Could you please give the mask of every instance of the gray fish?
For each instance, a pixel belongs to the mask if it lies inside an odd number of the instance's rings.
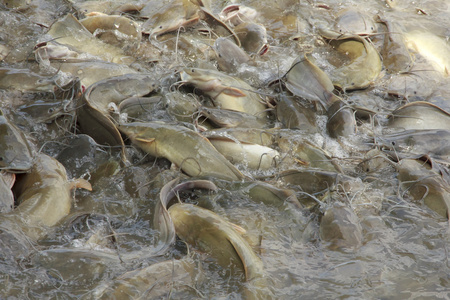
[[[16,174],[8,172],[2,171],[0,173],[0,213],[6,213],[12,211],[14,207],[14,196],[11,189],[14,184],[15,180],[15,175]]]
[[[243,49],[252,55],[257,55],[261,56],[267,53],[269,49],[269,46],[267,38],[267,33],[266,29],[263,25],[251,22],[247,23],[242,23],[235,27],[234,29],[239,39]]]
[[[448,143],[450,139],[450,131],[446,130],[425,130],[406,130],[401,132],[390,134],[386,134],[376,138],[376,144],[383,146],[384,150],[390,154],[390,156],[397,160],[404,158],[412,158],[419,157],[423,155],[427,155],[439,162],[450,163],[450,147]]]
[[[17,180],[14,186],[14,191],[17,196],[18,207],[11,212],[2,216],[2,227],[4,221],[11,221],[14,225],[18,227],[32,240],[38,241],[45,233],[47,228],[51,227],[58,223],[61,219],[68,215],[72,206],[73,198],[70,191],[74,188],[83,188],[88,190],[92,190],[90,183],[83,179],[78,179],[73,181],[69,181],[64,166],[55,159],[47,155],[41,153],[35,157],[33,166],[29,172],[22,175]]]
[[[414,200],[423,201],[423,203],[443,217],[449,217],[450,203],[450,189],[448,188],[448,184],[441,176],[441,174],[435,170],[426,162],[420,160],[410,159],[402,159],[397,166],[398,170],[398,178],[401,183],[401,188]]]
[[[215,125],[219,127],[232,128],[232,127],[249,128],[261,128],[266,127],[267,123],[265,119],[247,113],[229,110],[212,108],[206,107],[201,107],[197,110],[200,115],[205,117]]]
[[[316,124],[316,117],[314,112],[310,109],[304,106],[290,97],[284,96],[286,95],[281,95],[277,103],[276,110],[278,120],[283,123],[286,128],[293,129],[298,129],[313,133],[318,131]]]
[[[288,90],[295,95],[311,101],[318,101],[326,109],[339,98],[333,94],[334,86],[327,74],[309,60],[306,55],[302,55],[295,59],[290,68],[283,78],[283,80]]]
[[[83,105],[78,110],[78,121],[82,132],[89,135],[100,144],[112,146],[118,146],[121,150],[122,161],[126,162],[123,140],[116,126],[117,121],[110,115],[109,105],[116,106],[129,97],[139,96],[143,96],[153,91],[159,84],[154,80],[152,75],[144,74],[125,74],[125,75],[108,78],[97,82],[89,87],[83,95],[82,101]]]
[[[3,111],[0,110],[0,169],[7,170],[11,172],[21,172],[29,170],[32,166],[33,162],[33,154],[30,146],[23,132],[5,118]]]
[[[55,78],[51,77],[46,77],[33,72],[28,69],[0,68],[0,69],[0,89],[13,89],[26,92],[53,92],[55,85]]]
[[[362,11],[352,8],[348,8],[339,12],[334,25],[334,30],[338,31],[341,33],[350,33],[364,36],[365,35],[369,35],[375,33],[377,29],[374,19],[370,16]]]
[[[91,296],[97,299],[128,299],[131,297],[134,299],[164,299],[168,294],[172,295],[178,291],[190,290],[194,292],[191,286],[193,286],[198,282],[199,272],[196,262],[191,257],[184,257],[183,259],[177,260],[169,260],[156,263],[142,269],[133,270],[125,273],[116,279],[109,285],[102,285],[94,290]]]
[[[251,63],[251,59],[249,55],[241,48],[234,42],[229,38],[219,37],[221,38],[217,38],[214,44],[214,49],[216,53],[217,57],[217,61],[219,69],[226,72],[235,72],[241,64]]]
[[[256,90],[240,78],[229,76],[218,71],[195,68],[184,68],[181,74],[181,79],[185,82],[190,84],[201,90],[213,100],[215,106],[225,109],[243,112],[261,117],[267,117],[267,109],[266,105],[260,97]]]
[[[211,181],[203,180],[199,180],[189,181],[178,184],[180,178],[177,178],[164,185],[160,192],[160,201],[156,204],[155,208],[153,224],[154,228],[159,231],[159,240],[158,245],[154,252],[154,255],[163,255],[175,241],[175,230],[173,222],[168,212],[167,207],[170,202],[178,192],[189,189],[200,188],[216,191],[217,187]]]
[[[338,53],[345,55],[348,59],[348,62],[344,62],[339,67],[332,71],[330,76],[333,84],[344,91],[367,88],[371,84],[378,78],[382,69],[382,62],[379,54],[376,48],[363,37],[353,34],[342,34],[338,32],[323,30],[321,30],[320,33]]]
[[[243,174],[222,155],[214,147],[207,139],[196,132],[185,127],[156,122],[141,123],[140,122],[118,125],[119,130],[128,136],[134,144],[149,154],[155,157],[163,157],[168,159],[179,167],[190,176],[213,176],[227,180],[239,180],[243,178]]]
[[[422,101],[416,101],[404,105],[393,111],[389,118],[388,126],[390,129],[407,130],[439,129],[446,130],[450,130],[450,114],[441,108],[431,103]]]
[[[247,299],[270,299],[270,292],[268,291],[267,278],[262,261],[254,252],[239,232],[246,232],[241,227],[228,222],[218,215],[211,211],[191,204],[179,203],[169,207],[169,213],[174,223],[176,233],[181,239],[214,257],[219,265],[225,268],[236,267],[244,271],[246,279],[249,285],[245,292]]]
[[[321,219],[320,228],[320,236],[322,240],[330,243],[331,249],[356,250],[362,245],[363,238],[362,233],[362,228],[356,215],[352,209],[341,203],[336,202],[327,209]]]

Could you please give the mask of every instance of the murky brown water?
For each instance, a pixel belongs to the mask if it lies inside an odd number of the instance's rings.
[[[243,1],[239,3],[257,10],[256,22],[266,28],[269,51],[262,56],[253,56],[252,63],[243,63],[230,73],[248,83],[262,95],[269,95],[273,106],[284,95],[292,96],[277,80],[287,73],[296,57],[304,53],[334,81],[349,69],[339,69],[345,60],[350,64],[349,53],[339,54],[319,34],[322,29],[349,30],[335,27],[335,19],[346,9],[351,8],[367,16],[365,25],[375,26],[378,31],[370,36],[370,43],[382,57],[382,70],[370,84],[355,90],[335,91],[356,113],[357,132],[347,137],[330,138],[327,128],[327,114],[319,106],[299,97],[297,101],[309,109],[316,123],[312,127],[288,129],[281,121],[284,111],[269,110],[264,127],[273,139],[269,146],[281,153],[277,164],[264,170],[253,170],[244,162],[234,164],[246,176],[246,180],[232,182],[209,177],[218,187],[217,193],[198,190],[181,193],[182,200],[209,209],[246,230],[246,239],[263,262],[270,291],[275,299],[348,298],[447,299],[450,286],[448,251],[450,245],[448,220],[439,210],[447,211],[446,205],[433,209],[424,199],[434,191],[429,186],[417,197],[414,187],[406,186],[410,180],[426,186],[422,179],[439,175],[443,201],[449,205],[448,167],[450,143],[437,133],[418,151],[419,142],[406,141],[407,147],[384,153],[391,155],[371,164],[366,160],[368,151],[381,146],[387,134],[397,130],[388,117],[396,109],[409,102],[426,101],[449,111],[450,21],[450,4],[443,0],[395,1],[368,0],[347,2],[278,0],[274,1]],[[161,236],[153,227],[154,212],[161,188],[175,177],[189,178],[163,158],[154,158],[126,142],[127,165],[122,164],[120,149],[100,145],[91,138],[93,125],[77,114],[82,92],[101,79],[126,74],[150,74],[160,85],[151,95],[160,98],[142,108],[128,107],[128,120],[176,122],[190,128],[212,127],[194,113],[194,101],[208,102],[208,96],[189,85],[177,86],[182,67],[214,68],[216,61],[213,49],[215,35],[199,34],[204,23],[192,28],[187,24],[177,32],[149,38],[156,25],[142,25],[155,7],[162,7],[171,1],[136,1],[142,12],[124,14],[148,31],[136,40],[122,40],[103,49],[79,36],[70,48],[79,54],[60,60],[45,60],[47,54],[34,47],[39,43],[64,42],[64,34],[49,35],[49,27],[70,13],[80,20],[86,10],[113,14],[124,1],[0,1],[0,104],[5,116],[25,133],[34,151],[50,155],[62,163],[71,179],[82,177],[90,181],[94,191],[76,190],[71,212],[37,241],[19,241],[2,226],[0,273],[0,298],[17,299],[95,299],[127,271],[137,270],[163,261],[192,258],[193,275],[187,283],[172,273],[173,279],[152,282],[141,294],[145,298],[154,291],[157,298],[243,298],[243,271],[233,272],[218,266],[208,254],[197,251],[178,240],[163,256],[151,256]],[[274,203],[269,195],[253,195],[249,186],[255,181],[263,181],[282,189],[293,189],[302,208],[284,200]],[[399,179],[399,161],[413,158],[425,165],[424,154],[433,160],[434,175],[419,173],[419,179]],[[314,174],[290,182],[283,170],[303,170],[315,170],[348,176],[336,180]],[[429,117],[443,122],[428,122],[433,130],[449,130],[446,113]],[[325,228],[325,215],[340,212],[347,216]],[[236,1],[211,1],[211,10],[216,16],[227,5]],[[315,156],[294,152],[295,146],[315,147]],[[15,77],[4,72],[8,68],[25,70]],[[342,228],[344,238],[333,239],[336,226]],[[71,76],[77,76],[81,81],[77,91]],[[131,97],[139,89],[131,85]],[[57,89],[68,82],[70,88]],[[189,101],[180,109],[176,104]],[[187,147],[180,139],[178,147]]]

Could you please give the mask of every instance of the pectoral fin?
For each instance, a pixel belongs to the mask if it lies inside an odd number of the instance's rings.
[[[72,190],[74,188],[81,188],[85,189],[89,191],[92,191],[92,187],[90,183],[87,180],[79,178],[80,179],[76,179],[70,182],[70,190]]]
[[[155,141],[155,138],[150,138],[136,137],[136,141],[142,142],[145,143],[151,143]]]
[[[222,92],[223,93],[230,96],[239,97],[245,97],[246,95],[243,91],[237,88],[229,87],[225,87]]]
[[[231,235],[230,234],[227,238],[230,243],[233,247],[238,255],[242,263],[247,281],[255,280],[253,279],[257,278],[263,278],[264,276],[263,264],[257,255],[253,251],[248,243],[244,239]]]
[[[236,224],[229,222],[227,223],[236,231],[240,234],[242,235],[246,234],[246,230],[242,227]]]
[[[228,240],[233,247],[240,259],[242,263],[242,267],[243,266],[246,279],[249,280],[248,267],[248,258],[246,254],[245,256],[245,249],[243,252],[243,245],[240,244],[239,241],[237,241],[232,238],[228,237]]]

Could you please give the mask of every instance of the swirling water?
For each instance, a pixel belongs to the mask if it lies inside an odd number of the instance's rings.
[[[347,175],[354,177],[360,183],[346,193],[315,194],[326,203],[315,207],[308,196],[298,192],[297,196],[305,208],[299,210],[288,204],[276,206],[255,201],[242,186],[216,180],[220,190],[216,193],[199,192],[182,194],[184,200],[210,209],[247,230],[247,238],[264,263],[274,297],[278,299],[343,298],[389,298],[402,299],[447,298],[450,285],[448,254],[450,244],[448,219],[434,212],[420,201],[411,201],[400,187],[396,169],[389,164],[370,172],[360,169],[364,156],[373,146],[369,141],[382,134],[388,114],[408,101],[424,100],[437,104],[448,110],[449,76],[436,76],[432,65],[416,48],[414,52],[416,68],[396,74],[385,68],[369,88],[340,94],[355,107],[363,107],[376,113],[376,121],[361,118],[356,136],[335,141],[327,135],[323,114],[317,117],[318,133],[291,130],[288,137],[291,141],[306,139],[331,154]],[[89,178],[94,188],[93,192],[79,191],[74,193],[74,206],[70,215],[48,233],[46,238],[31,245],[25,255],[18,255],[6,235],[2,237],[3,258],[0,263],[0,294],[5,298],[53,299],[96,298],[96,291],[128,271],[139,269],[161,261],[181,258],[194,251],[180,241],[163,257],[147,257],[157,245],[159,233],[152,229],[153,211],[163,184],[182,173],[170,169],[169,161],[149,157],[133,147],[126,147],[132,166],[120,167],[120,157],[111,148],[98,145],[86,137],[82,143],[74,143],[74,136],[83,134],[75,129],[73,110],[48,123],[37,122],[16,108],[47,98],[53,101],[51,91],[30,91],[24,78],[22,91],[10,83],[0,87],[0,106],[26,134],[36,149],[61,159],[71,178],[83,176]],[[439,36],[448,43],[450,32],[450,4],[443,0],[397,1],[366,0],[362,1],[248,1],[240,2],[255,9],[259,13],[258,21],[267,28],[270,50],[252,66],[242,66],[236,74],[263,93],[274,95],[279,91],[268,83],[286,73],[299,53],[311,52],[317,64],[325,71],[334,69],[333,62],[338,59],[318,36],[318,27],[332,27],[339,11],[348,8],[356,8],[374,19],[380,16],[405,31],[421,30]],[[1,68],[25,68],[57,78],[58,66],[49,72],[32,60],[34,45],[48,38],[45,34],[52,23],[63,18],[69,12],[82,15],[77,9],[78,1],[35,1],[0,2],[0,55],[7,53],[1,60]],[[197,66],[209,62],[208,54],[197,55],[180,41],[177,49],[167,44],[148,45],[145,37],[144,53],[133,53],[137,61],[130,65],[134,72],[153,73],[157,79],[164,78],[161,90],[168,90],[175,81],[173,73],[183,66]],[[161,298],[241,298],[242,276],[234,278],[225,270],[219,268],[207,254],[197,253],[202,266],[197,268],[196,286],[188,288],[168,289],[161,294]],[[337,249],[320,238],[321,215],[332,201],[343,202],[354,210],[362,227],[362,243],[354,249]],[[248,170],[245,165],[238,165],[243,174],[282,186],[277,175],[281,168],[263,172]],[[370,38],[381,54],[387,28],[378,23],[379,32]],[[217,13],[225,6],[236,1],[212,1],[211,10]],[[120,5],[121,1],[111,1],[109,5]],[[149,1],[137,1],[145,6]]]

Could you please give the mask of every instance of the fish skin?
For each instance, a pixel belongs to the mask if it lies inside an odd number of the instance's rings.
[[[168,211],[173,221],[177,235],[186,242],[193,245],[217,258],[219,264],[226,268],[231,261],[235,264],[240,265],[242,270],[245,271],[243,263],[231,243],[230,239],[238,240],[243,243],[245,241],[229,226],[227,222],[214,213],[210,211],[191,204],[184,203],[182,204],[175,204],[170,207]]]
[[[130,271],[123,274],[109,285],[101,285],[89,295],[96,299],[130,299],[130,297],[134,299],[164,299],[170,292],[179,290],[188,289],[197,283],[197,277],[201,277],[198,273],[197,266],[194,260],[187,256],[180,260],[168,260],[156,263],[144,268]],[[200,281],[206,278],[201,278]]]
[[[169,203],[175,196],[179,192],[184,190],[197,188],[215,191],[218,189],[216,185],[210,181],[204,180],[195,180],[179,183],[180,179],[179,176],[164,185],[160,192],[160,201],[156,204],[154,213],[153,226],[160,234],[158,245],[153,252],[155,256],[165,254],[175,242],[175,230],[173,222],[168,212],[167,207]]]
[[[2,171],[1,173],[0,171],[0,213],[7,213],[11,211],[13,209],[14,205],[14,196],[11,189],[14,184],[15,180],[15,175],[14,173],[6,172]]]
[[[244,178],[243,174],[226,159],[223,155],[219,153],[207,139],[196,132],[181,126],[173,125],[157,122],[152,122],[144,123],[137,122],[133,123],[119,125],[118,129],[129,137],[132,143],[151,155],[155,157],[162,157],[166,158],[179,167],[190,176],[211,176],[226,180],[240,180]]]
[[[229,268],[231,262],[242,267],[248,282],[261,280],[265,278],[265,274],[263,264],[261,260],[254,252],[245,240],[230,223],[211,211],[191,204],[181,203],[170,206],[168,211],[174,223],[176,233],[184,241],[210,254],[217,259],[218,263],[225,268]]]
[[[4,115],[3,111],[0,110],[0,169],[12,172],[21,172],[28,171],[32,167],[33,161],[33,155],[32,150],[23,132],[8,120]]]
[[[415,51],[424,57],[431,65],[431,66],[445,77],[448,77],[450,73],[450,46],[448,42],[440,37],[429,32],[413,31],[404,34],[405,41],[408,48]]]
[[[78,179],[74,181],[69,181],[64,166],[55,159],[40,152],[35,158],[34,164],[30,171],[18,177],[17,182],[13,188],[17,198],[18,207],[10,213],[3,215],[5,219],[13,222],[32,240],[39,240],[45,233],[46,228],[54,226],[63,218],[69,214],[72,204],[73,198],[70,191],[77,186],[88,190],[92,190],[91,184],[83,179]],[[0,227],[2,227],[4,219],[0,219]]]
[[[180,73],[182,81],[193,85],[212,98],[215,105],[220,108],[225,109],[243,112],[263,118],[267,118],[267,108],[254,89],[244,81],[236,77],[229,76],[217,71],[205,69],[193,68],[186,68]]]

